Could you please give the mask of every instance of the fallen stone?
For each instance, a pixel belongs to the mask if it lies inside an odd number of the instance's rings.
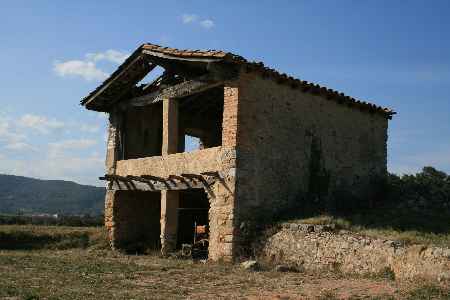
[[[249,260],[241,263],[241,267],[246,270],[255,271],[260,269],[260,267],[259,263],[255,260]]]

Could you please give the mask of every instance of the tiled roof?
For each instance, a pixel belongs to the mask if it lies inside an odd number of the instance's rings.
[[[247,70],[259,72],[264,77],[272,78],[281,84],[285,84],[295,88],[301,89],[302,91],[324,96],[329,100],[333,100],[339,103],[351,106],[354,106],[374,112],[379,112],[390,118],[396,113],[388,108],[381,107],[371,103],[355,99],[337,91],[306,81],[295,78],[267,67],[261,62],[250,62],[241,56],[228,52],[217,50],[184,50],[173,48],[159,46],[154,44],[147,43],[140,46],[105,82],[94,91],[81,101],[84,105],[86,101],[110,81],[138,55],[142,53],[151,54],[159,54],[167,57],[174,58],[200,60],[215,60],[244,65]]]

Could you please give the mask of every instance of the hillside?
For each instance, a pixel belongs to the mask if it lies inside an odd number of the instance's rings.
[[[43,213],[76,214],[88,214],[95,215],[103,213],[103,204],[105,192],[105,188],[78,184],[74,182],[59,180],[43,180],[19,176],[8,175],[0,174],[0,213],[15,214],[19,212],[26,213]]]

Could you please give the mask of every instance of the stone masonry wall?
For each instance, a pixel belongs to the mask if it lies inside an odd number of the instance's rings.
[[[139,243],[148,247],[155,247],[159,244],[160,228],[159,215],[160,217],[160,193],[156,192],[128,191],[107,191],[105,205],[105,225],[108,231],[112,247],[116,249],[123,248],[129,248],[127,246]]]
[[[207,171],[219,171],[223,179],[216,181],[212,187],[207,191],[210,202],[209,218],[210,234],[209,257],[213,260],[231,260],[233,255],[233,240],[232,236],[234,229],[234,225],[233,220],[235,172],[236,153],[234,147],[215,147],[196,151],[159,156],[127,160],[118,161],[117,164],[116,174],[124,176],[127,175],[136,175],[136,176],[148,174],[166,178],[170,175],[180,175],[184,173],[192,173],[197,174]],[[139,210],[139,207],[128,208],[116,207],[116,209],[129,211],[128,218],[133,218],[133,210]],[[107,206],[109,201],[115,203],[115,200],[108,200],[115,197],[115,195],[107,196]],[[116,233],[114,237],[118,238],[121,233]],[[159,216],[154,218],[159,221]]]
[[[406,246],[399,242],[373,238],[346,231],[334,231],[330,227],[324,226],[301,224],[288,224],[283,224],[283,228],[268,239],[262,248],[262,253],[263,258],[274,263],[288,264],[309,270],[331,269],[346,273],[369,274],[380,274],[388,270],[394,272],[396,279],[404,279],[421,278],[441,281],[450,279],[450,249],[419,245]]]
[[[376,180],[386,175],[387,154],[386,149],[388,120],[383,115],[371,113],[331,101],[325,98],[280,84],[271,79],[265,79],[255,73],[242,73],[238,84],[239,96],[237,134],[237,175],[236,194],[241,221],[246,219],[248,215],[264,213],[271,214],[297,201],[305,201],[306,196],[313,194],[326,198],[338,191],[344,191],[362,199],[369,199],[376,191]]]

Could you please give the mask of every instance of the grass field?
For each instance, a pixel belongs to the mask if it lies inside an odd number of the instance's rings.
[[[108,250],[105,234],[101,228],[84,228],[29,226],[0,226],[0,298],[5,299],[191,299],[336,299],[344,298],[363,299],[450,299],[450,292],[447,287],[424,282],[398,282],[381,277],[357,277],[327,272],[317,273],[282,273],[269,270],[256,272],[242,270],[239,266],[219,263],[195,263],[189,260],[162,258],[156,254],[143,256],[121,254]]]

